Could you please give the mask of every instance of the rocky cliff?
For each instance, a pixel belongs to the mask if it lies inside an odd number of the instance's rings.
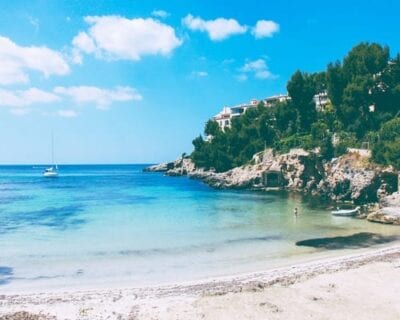
[[[389,167],[384,168],[371,164],[367,156],[356,152],[346,154],[329,162],[323,162],[318,153],[310,152],[300,149],[294,149],[285,154],[275,154],[271,148],[263,152],[256,154],[250,164],[235,168],[224,173],[217,173],[210,170],[196,169],[190,158],[179,159],[173,162],[150,167],[146,171],[162,171],[169,175],[187,175],[192,178],[200,179],[214,188],[261,189],[282,189],[301,192],[326,197],[334,201],[353,201],[357,203],[375,202],[387,195],[397,190],[397,174],[393,168]]]
[[[346,154],[338,158],[324,164],[324,178],[318,184],[317,189],[312,191],[316,194],[324,195],[335,201],[351,200],[357,203],[363,203],[376,202],[381,198],[397,190],[397,172],[391,167],[382,167],[370,163],[369,158],[357,152]]]

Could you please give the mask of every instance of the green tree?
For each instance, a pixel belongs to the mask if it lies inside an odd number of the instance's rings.
[[[369,141],[373,148],[373,159],[379,163],[399,166],[400,124],[399,116],[400,112],[400,54],[393,59],[389,59],[389,49],[374,43],[361,43],[350,50],[342,62],[337,61],[328,65],[326,71],[311,73],[296,71],[287,83],[287,87],[291,100],[268,108],[262,102],[255,108],[249,108],[243,115],[232,118],[230,127],[221,130],[216,122],[211,120],[205,124],[204,134],[213,138],[205,141],[201,135],[193,140],[194,150],[191,156],[197,167],[212,168],[220,172],[248,163],[256,153],[267,147],[273,147],[280,152],[286,152],[291,148],[300,147],[309,150],[319,147],[322,158],[328,160],[345,152],[348,147],[359,147],[361,141]],[[317,113],[313,100],[314,94],[327,90],[330,102],[325,110]],[[339,138],[339,142],[332,145],[332,134]]]
[[[369,44],[371,43],[364,42],[354,47],[343,60],[343,72],[345,77],[349,81],[355,77],[360,76],[371,75],[376,74],[383,70],[387,66],[389,59],[389,47],[383,47],[376,43]]]
[[[321,142],[320,147],[320,153],[321,157],[325,160],[331,160],[334,156],[334,148],[332,142],[332,135],[330,134],[326,134],[328,135],[325,135]]]
[[[347,83],[344,77],[342,68],[341,64],[338,60],[337,62],[329,64],[327,68],[327,75],[326,77],[327,81],[327,85],[328,95],[334,107],[339,107],[342,103],[342,99],[343,93]]]
[[[292,100],[289,104],[297,111],[297,116],[300,132],[306,132],[310,127],[311,123],[315,120],[316,116],[316,112],[315,107],[313,100],[314,95],[317,94],[313,77],[308,74],[298,71],[293,74],[287,85],[287,89],[290,96]]]
[[[377,141],[373,145],[372,153],[372,157],[375,162],[387,165],[393,165],[395,168],[400,169],[400,118],[398,117],[385,123],[382,127],[377,134]]]
[[[213,120],[208,120],[206,124],[205,129],[204,131],[206,135],[215,136],[220,132],[220,128],[217,122]]]

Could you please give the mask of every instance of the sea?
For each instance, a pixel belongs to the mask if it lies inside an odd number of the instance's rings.
[[[168,177],[160,173],[142,172],[146,165],[60,165],[58,178],[46,178],[42,176],[43,166],[20,166],[0,166],[0,292],[35,292],[81,288],[137,287],[186,282],[250,272],[287,265],[293,262],[351,250],[361,250],[396,240],[399,234],[398,228],[369,222],[355,218],[332,216],[326,203],[292,193],[213,189],[202,182],[184,177]],[[293,214],[298,207],[298,216]]]

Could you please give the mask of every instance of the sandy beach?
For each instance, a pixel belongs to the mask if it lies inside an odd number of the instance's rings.
[[[383,247],[332,258],[322,259],[287,267],[249,274],[167,286],[138,288],[126,288],[107,290],[95,290],[24,294],[24,293],[0,295],[0,319],[166,319],[400,319],[400,244]]]

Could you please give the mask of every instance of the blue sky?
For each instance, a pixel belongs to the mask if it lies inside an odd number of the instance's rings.
[[[400,51],[398,14],[400,5],[397,1],[336,1],[332,2],[310,1],[228,1],[216,0],[188,1],[112,0],[60,1],[31,0],[0,2],[0,163],[46,163],[50,161],[50,137],[53,130],[56,142],[56,158],[58,163],[148,163],[174,159],[183,152],[191,152],[191,140],[202,132],[205,121],[224,106],[286,92],[285,85],[291,74],[298,69],[311,72],[325,69],[326,63],[342,58],[351,47],[362,41],[377,42],[390,46],[392,55]]]

